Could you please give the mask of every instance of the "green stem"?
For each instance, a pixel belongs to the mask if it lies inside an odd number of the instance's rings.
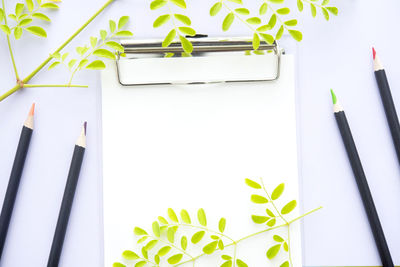
[[[22,80],[22,83],[25,84],[31,80],[44,66],[52,60],[52,56],[51,55],[55,53],[58,53],[74,39],[80,32],[86,28],[88,24],[94,20],[107,6],[111,4],[114,0],[108,0],[93,16],[89,18],[87,22],[82,25],[78,30],[59,47],[45,60],[33,71],[27,77]],[[22,85],[18,84],[12,88],[0,97],[0,102],[2,101],[9,96],[22,88]]]
[[[27,88],[35,88],[52,87],[56,88],[59,87],[69,87],[84,88],[88,88],[88,86],[86,85],[80,85],[62,84],[27,84],[23,86]]]
[[[15,61],[14,57],[10,40],[9,35],[7,35],[7,42],[11,59],[12,61],[14,71],[16,78],[17,81],[19,81],[19,77]],[[2,0],[2,5],[4,13],[4,17],[5,25],[9,26],[8,25],[7,20],[7,16],[5,6],[4,0]]]
[[[236,241],[226,245],[224,246],[227,247],[234,245],[237,245],[238,243],[250,238],[269,231],[277,229],[288,225],[286,223],[277,226],[262,230],[249,235],[242,238]],[[319,210],[323,208],[322,207],[318,207],[300,216],[295,218],[288,222],[289,225],[301,219],[306,216]],[[206,255],[209,255],[204,253],[197,255],[190,260],[188,260],[174,265],[175,267],[183,265]]]

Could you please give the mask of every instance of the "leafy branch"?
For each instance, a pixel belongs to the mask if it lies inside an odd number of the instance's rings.
[[[261,234],[278,229],[278,228],[287,227],[287,236],[283,237],[275,233],[272,237],[274,244],[266,250],[266,255],[268,259],[273,259],[282,251],[288,254],[287,259],[279,267],[293,267],[290,243],[290,227],[293,223],[310,214],[322,208],[322,207],[317,208],[289,221],[285,216],[293,211],[297,206],[297,201],[293,200],[287,203],[279,210],[276,202],[283,193],[285,186],[283,183],[277,186],[270,195],[266,189],[261,178],[259,183],[249,179],[244,180],[248,186],[256,190],[256,194],[252,194],[250,198],[252,202],[258,205],[266,205],[265,214],[251,216],[252,221],[257,224],[265,224],[266,228],[262,230],[236,240],[225,234],[226,224],[226,218],[220,218],[218,224],[218,231],[208,227],[207,218],[204,209],[197,210],[197,221],[194,223],[187,210],[181,210],[179,218],[173,209],[169,208],[167,212],[168,217],[159,216],[152,224],[152,234],[139,227],[134,227],[134,234],[139,238],[137,242],[141,253],[138,253],[131,250],[125,250],[122,254],[123,262],[114,262],[113,267],[126,267],[126,264],[137,267],[152,266],[179,266],[191,263],[194,267],[197,259],[213,254],[217,251],[224,252],[221,256],[222,263],[217,265],[221,267],[248,267],[245,261],[237,257],[238,243]],[[191,251],[202,251],[196,257],[188,252],[189,244]],[[227,248],[233,246],[233,252],[229,253],[225,252]]]

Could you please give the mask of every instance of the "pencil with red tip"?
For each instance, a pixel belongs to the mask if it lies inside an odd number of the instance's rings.
[[[67,180],[63,197],[53,240],[47,266],[50,267],[58,267],[61,255],[63,245],[70,215],[77,185],[81,168],[86,147],[86,129],[87,123],[85,122],[83,126],[80,134],[75,146]]]
[[[11,173],[2,208],[0,216],[0,261],[2,255],[12,214],[17,194],[23,171],[24,166],[28,151],[33,131],[33,121],[35,106],[33,103],[32,105],[27,118],[22,128],[22,129]]]
[[[381,98],[384,108],[387,120],[389,126],[393,141],[399,163],[400,165],[400,125],[395,106],[388,81],[385,70],[375,49],[372,48],[375,75]]]

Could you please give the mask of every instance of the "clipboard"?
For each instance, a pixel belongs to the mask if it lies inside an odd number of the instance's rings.
[[[226,217],[228,226],[226,232],[236,238],[256,231],[263,227],[252,222],[250,215],[265,212],[265,207],[251,205],[250,199],[251,191],[244,183],[245,178],[258,179],[263,176],[269,192],[282,182],[286,183],[285,192],[278,205],[282,206],[293,199],[299,199],[296,132],[294,57],[283,53],[277,44],[270,45],[265,43],[261,45],[265,54],[248,56],[244,52],[253,49],[249,38],[209,38],[193,41],[194,51],[191,58],[178,56],[181,51],[177,43],[169,48],[161,48],[161,41],[121,41],[127,56],[116,62],[109,62],[102,75],[103,155],[104,239],[105,266],[109,266],[118,261],[133,265],[120,256],[124,250],[137,250],[133,227],[138,226],[150,231],[151,223],[160,215],[165,216],[167,208],[186,209],[194,219],[198,208],[204,208],[210,227],[216,227],[221,216]],[[269,262],[265,257],[266,249],[274,243],[272,236],[265,235],[243,244],[238,250],[238,257],[244,258],[249,266],[279,266],[285,255],[281,254]],[[295,266],[300,266],[302,262],[301,235],[300,223],[291,226],[292,258]],[[196,260],[196,266],[213,266],[222,259],[217,254],[212,262],[207,258]],[[276,233],[284,236],[288,230],[279,228]],[[148,201],[148,190],[158,197]],[[296,217],[301,212],[297,209],[290,216]],[[174,53],[174,57],[165,58],[165,53]],[[195,50],[200,47],[208,51]]]

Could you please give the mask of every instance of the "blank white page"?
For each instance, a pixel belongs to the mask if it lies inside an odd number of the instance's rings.
[[[266,225],[255,225],[250,218],[252,214],[265,214],[265,205],[257,205],[250,202],[250,195],[255,192],[244,184],[245,177],[257,180],[262,176],[269,193],[281,182],[286,182],[285,192],[277,202],[278,207],[283,207],[289,200],[298,199],[298,181],[296,137],[294,65],[293,56],[285,55],[282,59],[281,78],[272,82],[203,84],[124,87],[118,84],[115,64],[111,62],[102,74],[103,162],[105,266],[110,267],[114,261],[122,261],[121,254],[126,249],[139,251],[133,231],[135,226],[139,226],[151,233],[151,224],[160,215],[167,217],[167,208],[174,208],[177,212],[187,208],[194,222],[198,208],[202,208],[206,211],[209,227],[217,230],[219,217],[227,218],[226,234],[235,239],[265,229]],[[272,262],[266,258],[266,251],[274,243],[271,232],[244,241],[238,247],[237,256],[251,266],[279,266],[287,255],[281,252]],[[124,82],[132,82],[137,76],[146,81],[158,75],[155,71],[141,71],[140,75],[128,71],[135,69],[140,73],[139,61],[125,61],[124,66]],[[301,239],[299,222],[291,226],[291,249],[294,266],[301,266]],[[262,56],[252,56],[251,65],[245,65],[246,60],[240,60],[242,69],[249,69],[272,70],[275,63],[272,55]],[[219,255],[198,259],[195,266],[213,266],[223,264]],[[209,65],[209,72],[224,72],[223,64]],[[184,60],[194,73],[198,70],[196,61]],[[180,67],[173,64],[168,68],[156,71],[172,72]],[[287,229],[281,228],[276,232],[286,237]],[[154,66],[167,59],[159,58],[152,61]],[[288,217],[296,217],[299,213],[297,208]],[[232,255],[233,251],[231,246],[223,253]],[[163,260],[174,254],[170,252]],[[189,242],[189,251],[194,246]],[[231,58],[226,63],[236,60]]]

